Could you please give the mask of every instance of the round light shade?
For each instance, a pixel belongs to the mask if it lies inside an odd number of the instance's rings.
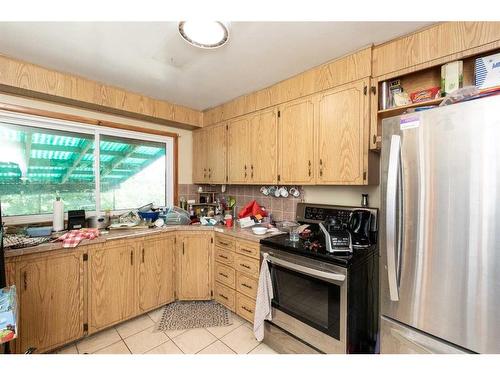
[[[181,36],[189,43],[197,47],[209,49],[217,48],[223,45],[227,42],[229,35],[227,26],[223,23],[218,21],[181,21],[179,24],[178,29]]]

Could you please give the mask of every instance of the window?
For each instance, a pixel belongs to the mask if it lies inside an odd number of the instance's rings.
[[[160,206],[171,205],[173,201],[173,138],[99,127],[58,120],[9,113],[0,111],[0,197],[3,217],[17,216],[26,219],[19,222],[34,221],[34,215],[38,215],[39,221],[51,220],[53,202],[58,194],[64,202],[65,210],[83,209],[91,213],[100,212],[104,210],[121,211],[132,209],[150,203]]]
[[[100,140],[100,191],[102,209],[118,210],[141,206],[148,203],[153,202],[157,205],[164,206],[166,197],[165,192],[166,187],[165,164],[166,150],[165,143],[141,141],[104,135]]]

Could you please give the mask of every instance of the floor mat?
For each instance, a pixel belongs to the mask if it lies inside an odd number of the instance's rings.
[[[219,326],[226,326],[232,324],[232,318],[228,309],[214,301],[177,301],[165,306],[162,316],[157,325],[157,329],[161,331],[178,330],[196,328]]]

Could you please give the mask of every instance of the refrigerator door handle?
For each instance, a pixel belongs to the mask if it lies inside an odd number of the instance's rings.
[[[387,267],[390,299],[393,301],[399,301],[398,280],[398,275],[396,261],[396,247],[398,247],[398,253],[400,245],[396,238],[397,225],[396,221],[397,213],[397,191],[398,187],[401,144],[401,140],[399,135],[392,135],[391,140],[389,158],[386,197],[386,240],[387,262]]]

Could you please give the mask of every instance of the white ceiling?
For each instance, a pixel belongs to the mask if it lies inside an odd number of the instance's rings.
[[[216,50],[202,50],[189,45],[180,38],[176,22],[105,22],[101,23],[3,22],[0,26],[0,53],[50,68],[71,73],[157,98],[197,109],[204,109],[215,106],[241,95],[265,87],[315,66],[373,43],[377,44],[426,26],[430,22],[234,22],[230,24],[230,39],[228,44]]]

